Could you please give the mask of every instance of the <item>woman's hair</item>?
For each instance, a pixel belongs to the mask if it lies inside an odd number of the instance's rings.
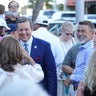
[[[74,24],[73,23],[69,21],[65,21],[62,25],[61,27],[61,31],[65,31],[72,32],[74,31]]]
[[[89,59],[88,65],[86,67],[84,73],[84,81],[86,85],[89,89],[92,93],[93,92],[93,88],[96,87],[96,50],[94,50],[93,53],[92,53],[90,58]]]
[[[4,69],[6,71],[10,71],[10,72],[14,71],[14,65],[16,65],[16,64],[21,62],[22,60],[22,56],[23,52],[22,54],[22,49],[18,41],[19,40],[16,40],[13,36],[9,35],[7,36],[5,36],[0,42],[0,67]]]

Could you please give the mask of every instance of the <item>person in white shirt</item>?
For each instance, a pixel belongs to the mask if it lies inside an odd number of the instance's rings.
[[[8,36],[4,36],[3,38],[0,42],[0,88],[4,87],[4,86],[10,82],[14,81],[15,80],[22,79],[26,79],[31,80],[31,81],[36,83],[41,81],[42,79],[43,81],[44,75],[44,74],[40,65],[40,64],[35,63],[35,62],[27,53],[20,45],[19,41],[12,36],[10,35],[6,35]],[[22,62],[23,58],[26,59],[27,59],[28,63],[29,62],[28,64],[24,64],[23,66]]]
[[[67,52],[74,44],[75,46],[76,42],[73,36],[74,32],[73,34],[74,30],[74,24],[70,21],[66,21],[62,24],[61,29],[61,35],[59,37],[60,41],[63,51],[63,52],[65,56]]]
[[[17,81],[13,81],[6,85],[1,89],[0,90],[0,96],[49,96],[49,94],[47,94],[47,93],[42,87],[35,83],[30,80],[22,79],[23,80],[19,79]]]
[[[58,81],[60,77],[59,72],[60,74],[59,69],[59,67],[62,66],[62,61],[63,63],[64,57],[62,47],[61,47],[59,38],[54,35],[47,30],[49,24],[48,23],[48,18],[44,16],[41,17],[40,14],[35,21],[34,24],[35,31],[32,32],[32,34],[33,36],[38,38],[41,39],[42,39],[48,42],[49,44],[50,42],[52,52],[55,59],[56,66],[57,72],[57,80],[58,78],[57,82]],[[58,94],[58,89],[57,92]]]
[[[76,44],[75,39],[73,37],[74,28],[74,24],[70,21],[66,21],[62,24],[61,29],[61,35],[59,37],[61,46],[62,46],[64,57],[65,57],[68,51],[72,46]],[[69,93],[63,91],[66,90],[64,87],[63,80],[64,78],[62,77],[65,77],[66,78],[65,74],[62,74],[61,78],[59,80],[58,85],[59,83],[58,92],[58,96],[66,96],[64,95],[66,94],[67,95]],[[64,73],[62,71],[60,72]],[[62,68],[60,69],[62,70]],[[66,89],[68,90],[68,88]],[[61,94],[62,95],[60,95],[60,94]],[[63,76],[63,75],[64,75],[64,76]]]
[[[63,51],[61,47],[60,42],[58,38],[59,37],[57,37],[49,32],[47,29],[49,24],[48,23],[48,18],[46,16],[42,16],[41,18],[40,14],[35,21],[34,24],[35,31],[32,32],[32,34],[33,36],[46,41],[49,43],[50,43],[52,52],[55,59],[55,61],[57,68],[61,63],[62,65],[63,59],[64,61]]]

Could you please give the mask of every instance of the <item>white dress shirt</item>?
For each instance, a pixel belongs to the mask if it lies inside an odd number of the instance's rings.
[[[50,43],[52,52],[55,59],[56,66],[59,66],[61,63],[62,65],[62,63],[64,59],[63,51],[60,44],[59,38],[52,34],[48,31],[47,32],[47,28],[41,27],[35,31],[32,32],[32,34],[33,36],[46,41],[49,43]]]
[[[23,46],[21,47],[25,49],[24,43],[25,44],[26,43],[28,48],[28,52],[30,53],[28,53],[30,56],[32,42],[33,41],[33,37],[31,35],[31,38],[26,42],[22,42],[24,41],[20,40],[20,45]]]
[[[9,82],[16,81],[19,79],[22,79],[20,80],[25,79],[32,80],[32,82],[36,82],[34,83],[42,81],[44,77],[44,74],[42,69],[40,65],[38,64],[34,64],[33,66],[31,65],[26,64],[26,65],[17,64],[17,65],[13,67],[15,68],[14,72],[12,72],[6,71],[1,68],[0,69],[0,85],[1,87],[9,83]]]

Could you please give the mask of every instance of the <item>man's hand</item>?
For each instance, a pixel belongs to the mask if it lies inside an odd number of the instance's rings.
[[[68,86],[69,85],[71,81],[70,82],[70,77],[69,77],[65,79],[64,82],[64,86]]]

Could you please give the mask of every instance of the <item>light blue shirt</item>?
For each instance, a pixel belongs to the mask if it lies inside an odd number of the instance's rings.
[[[74,70],[71,76],[70,75],[70,80],[78,82],[82,79],[84,70],[88,61],[89,58],[93,50],[94,50],[93,41],[92,40],[88,42],[83,45],[82,44],[79,48],[79,50],[76,60],[76,65]]]
[[[22,42],[24,41],[20,40],[20,43],[22,47],[22,48],[26,49],[25,48],[24,44],[26,43],[28,46],[27,45],[29,54],[30,56],[32,42],[33,41],[33,37],[31,36],[29,40],[26,42]]]

